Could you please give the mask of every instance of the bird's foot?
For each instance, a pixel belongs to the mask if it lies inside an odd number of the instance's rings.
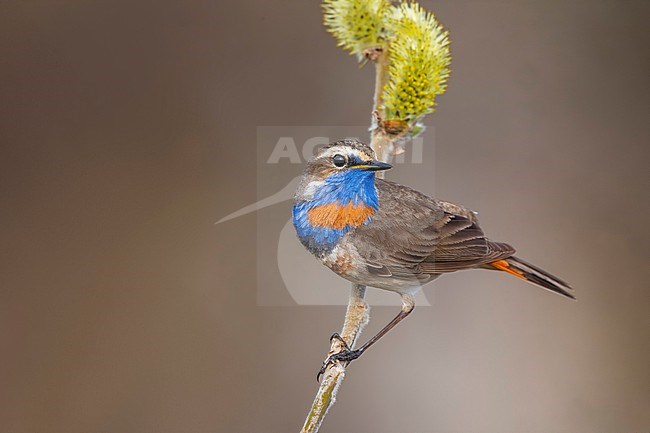
[[[337,333],[334,333],[330,338],[330,342],[334,340],[338,340],[342,344],[343,350],[340,352],[330,355],[324,362],[317,375],[317,381],[320,381],[321,376],[322,376],[330,365],[336,362],[348,364],[350,362],[360,357],[363,351],[362,349],[355,350],[351,350],[349,346],[345,340]]]
[[[344,349],[342,352],[336,353],[329,356],[324,362],[317,375],[317,381],[320,381],[321,376],[322,376],[330,365],[336,362],[343,363],[348,363],[360,357],[363,352],[362,350],[356,350]]]

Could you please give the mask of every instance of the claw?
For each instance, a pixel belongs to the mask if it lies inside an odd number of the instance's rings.
[[[320,383],[320,379],[326,370],[326,369],[329,364],[326,362],[325,361],[317,374],[317,382]]]
[[[338,332],[336,332],[331,335],[330,339],[329,340],[331,344],[333,340],[338,340],[342,345],[345,350],[350,350],[350,348],[347,343],[341,336]]]
[[[352,351],[347,343],[341,336],[338,332],[334,332],[330,337],[330,345],[334,340],[338,340],[343,348],[342,353]],[[325,372],[331,363],[336,359],[332,357],[337,354],[335,354],[329,356],[323,363],[323,364],[319,370],[317,376],[317,382],[320,382],[320,378]]]

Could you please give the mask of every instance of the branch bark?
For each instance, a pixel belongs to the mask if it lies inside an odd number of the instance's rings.
[[[330,407],[335,401],[338,389],[345,375],[346,365],[335,361],[328,367],[322,377],[318,392],[300,433],[314,433],[318,431]],[[354,345],[363,328],[369,322],[369,305],[364,301],[366,286],[353,284],[351,291],[343,328],[340,334],[350,347]],[[328,356],[343,350],[342,343],[334,338]]]
[[[392,136],[386,132],[382,125],[380,112],[382,103],[382,94],[388,71],[388,59],[386,54],[387,48],[370,48],[365,57],[375,62],[376,74],[371,132],[371,146],[375,152],[378,159],[384,162],[389,162],[392,157]],[[335,401],[338,389],[345,375],[347,364],[336,362],[329,365],[322,377],[318,391],[304,424],[301,433],[317,433],[329,409]],[[366,286],[354,284],[352,286],[344,323],[340,334],[350,348],[353,348],[364,327],[369,322],[369,307],[365,300]],[[328,356],[340,352],[344,349],[340,341],[333,339]],[[376,173],[383,177],[384,171]]]

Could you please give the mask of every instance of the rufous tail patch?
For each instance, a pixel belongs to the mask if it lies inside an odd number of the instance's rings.
[[[494,267],[496,267],[495,268],[508,273],[522,279],[527,280],[523,273],[511,267],[509,263],[505,260],[497,260],[499,261],[491,262],[490,265]]]

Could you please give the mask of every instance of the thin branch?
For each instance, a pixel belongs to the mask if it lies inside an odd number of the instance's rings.
[[[415,1],[395,4],[388,0],[324,0],[324,24],[336,38],[339,45],[365,61],[374,61],[376,70],[371,129],[371,145],[379,161],[390,162],[394,156],[403,152],[405,143],[412,137],[422,131],[423,127],[420,122],[425,115],[433,111],[435,96],[444,93],[449,75],[450,52],[448,34],[442,28],[433,14],[426,11]],[[345,374],[347,363],[337,361],[327,365],[319,390],[303,427],[302,433],[316,433],[333,402]],[[351,349],[369,318],[369,308],[364,300],[365,286],[353,285],[341,337]],[[333,339],[328,356],[339,353],[345,349],[339,340]],[[376,174],[383,178],[383,171]],[[387,54],[390,49],[391,55],[390,60]]]
[[[337,391],[345,375],[346,366],[338,361],[329,365],[322,377],[319,389],[303,427],[300,433],[313,433],[317,432],[329,409],[335,400]],[[341,335],[351,348],[358,338],[363,328],[369,322],[369,305],[364,301],[366,286],[353,284],[350,295],[349,302]],[[343,348],[339,340],[333,339],[329,355],[340,352]]]
[[[390,135],[386,133],[382,123],[383,119],[382,106],[382,98],[384,87],[388,78],[388,70],[389,62],[387,54],[388,46],[382,49],[380,48],[374,50],[372,57],[375,61],[376,69],[375,85],[373,105],[371,133],[371,146],[375,152],[378,159],[384,162],[390,162],[391,156],[391,151],[390,147],[391,139]],[[383,178],[385,172],[381,171],[376,174]]]
[[[375,79],[375,84],[373,104],[373,112],[380,110],[382,104],[382,100],[384,87],[388,78],[388,55],[387,57],[388,46],[384,47],[375,47],[370,49],[365,54],[367,58],[373,60],[376,66],[375,70],[376,74]]]
[[[392,136],[386,133],[381,124],[381,118],[378,112],[381,108],[381,99],[388,68],[386,49],[374,48],[366,54],[367,58],[375,62],[376,72],[375,94],[374,95],[371,146],[380,160],[388,163],[391,158]],[[318,392],[300,433],[317,433],[330,407],[335,401],[338,389],[345,375],[347,364],[339,362],[334,362],[329,364],[322,377]],[[352,349],[364,327],[369,322],[369,305],[364,301],[366,286],[352,284],[350,296],[343,327],[340,335]],[[339,340],[333,339],[328,356],[341,352],[344,348]]]

